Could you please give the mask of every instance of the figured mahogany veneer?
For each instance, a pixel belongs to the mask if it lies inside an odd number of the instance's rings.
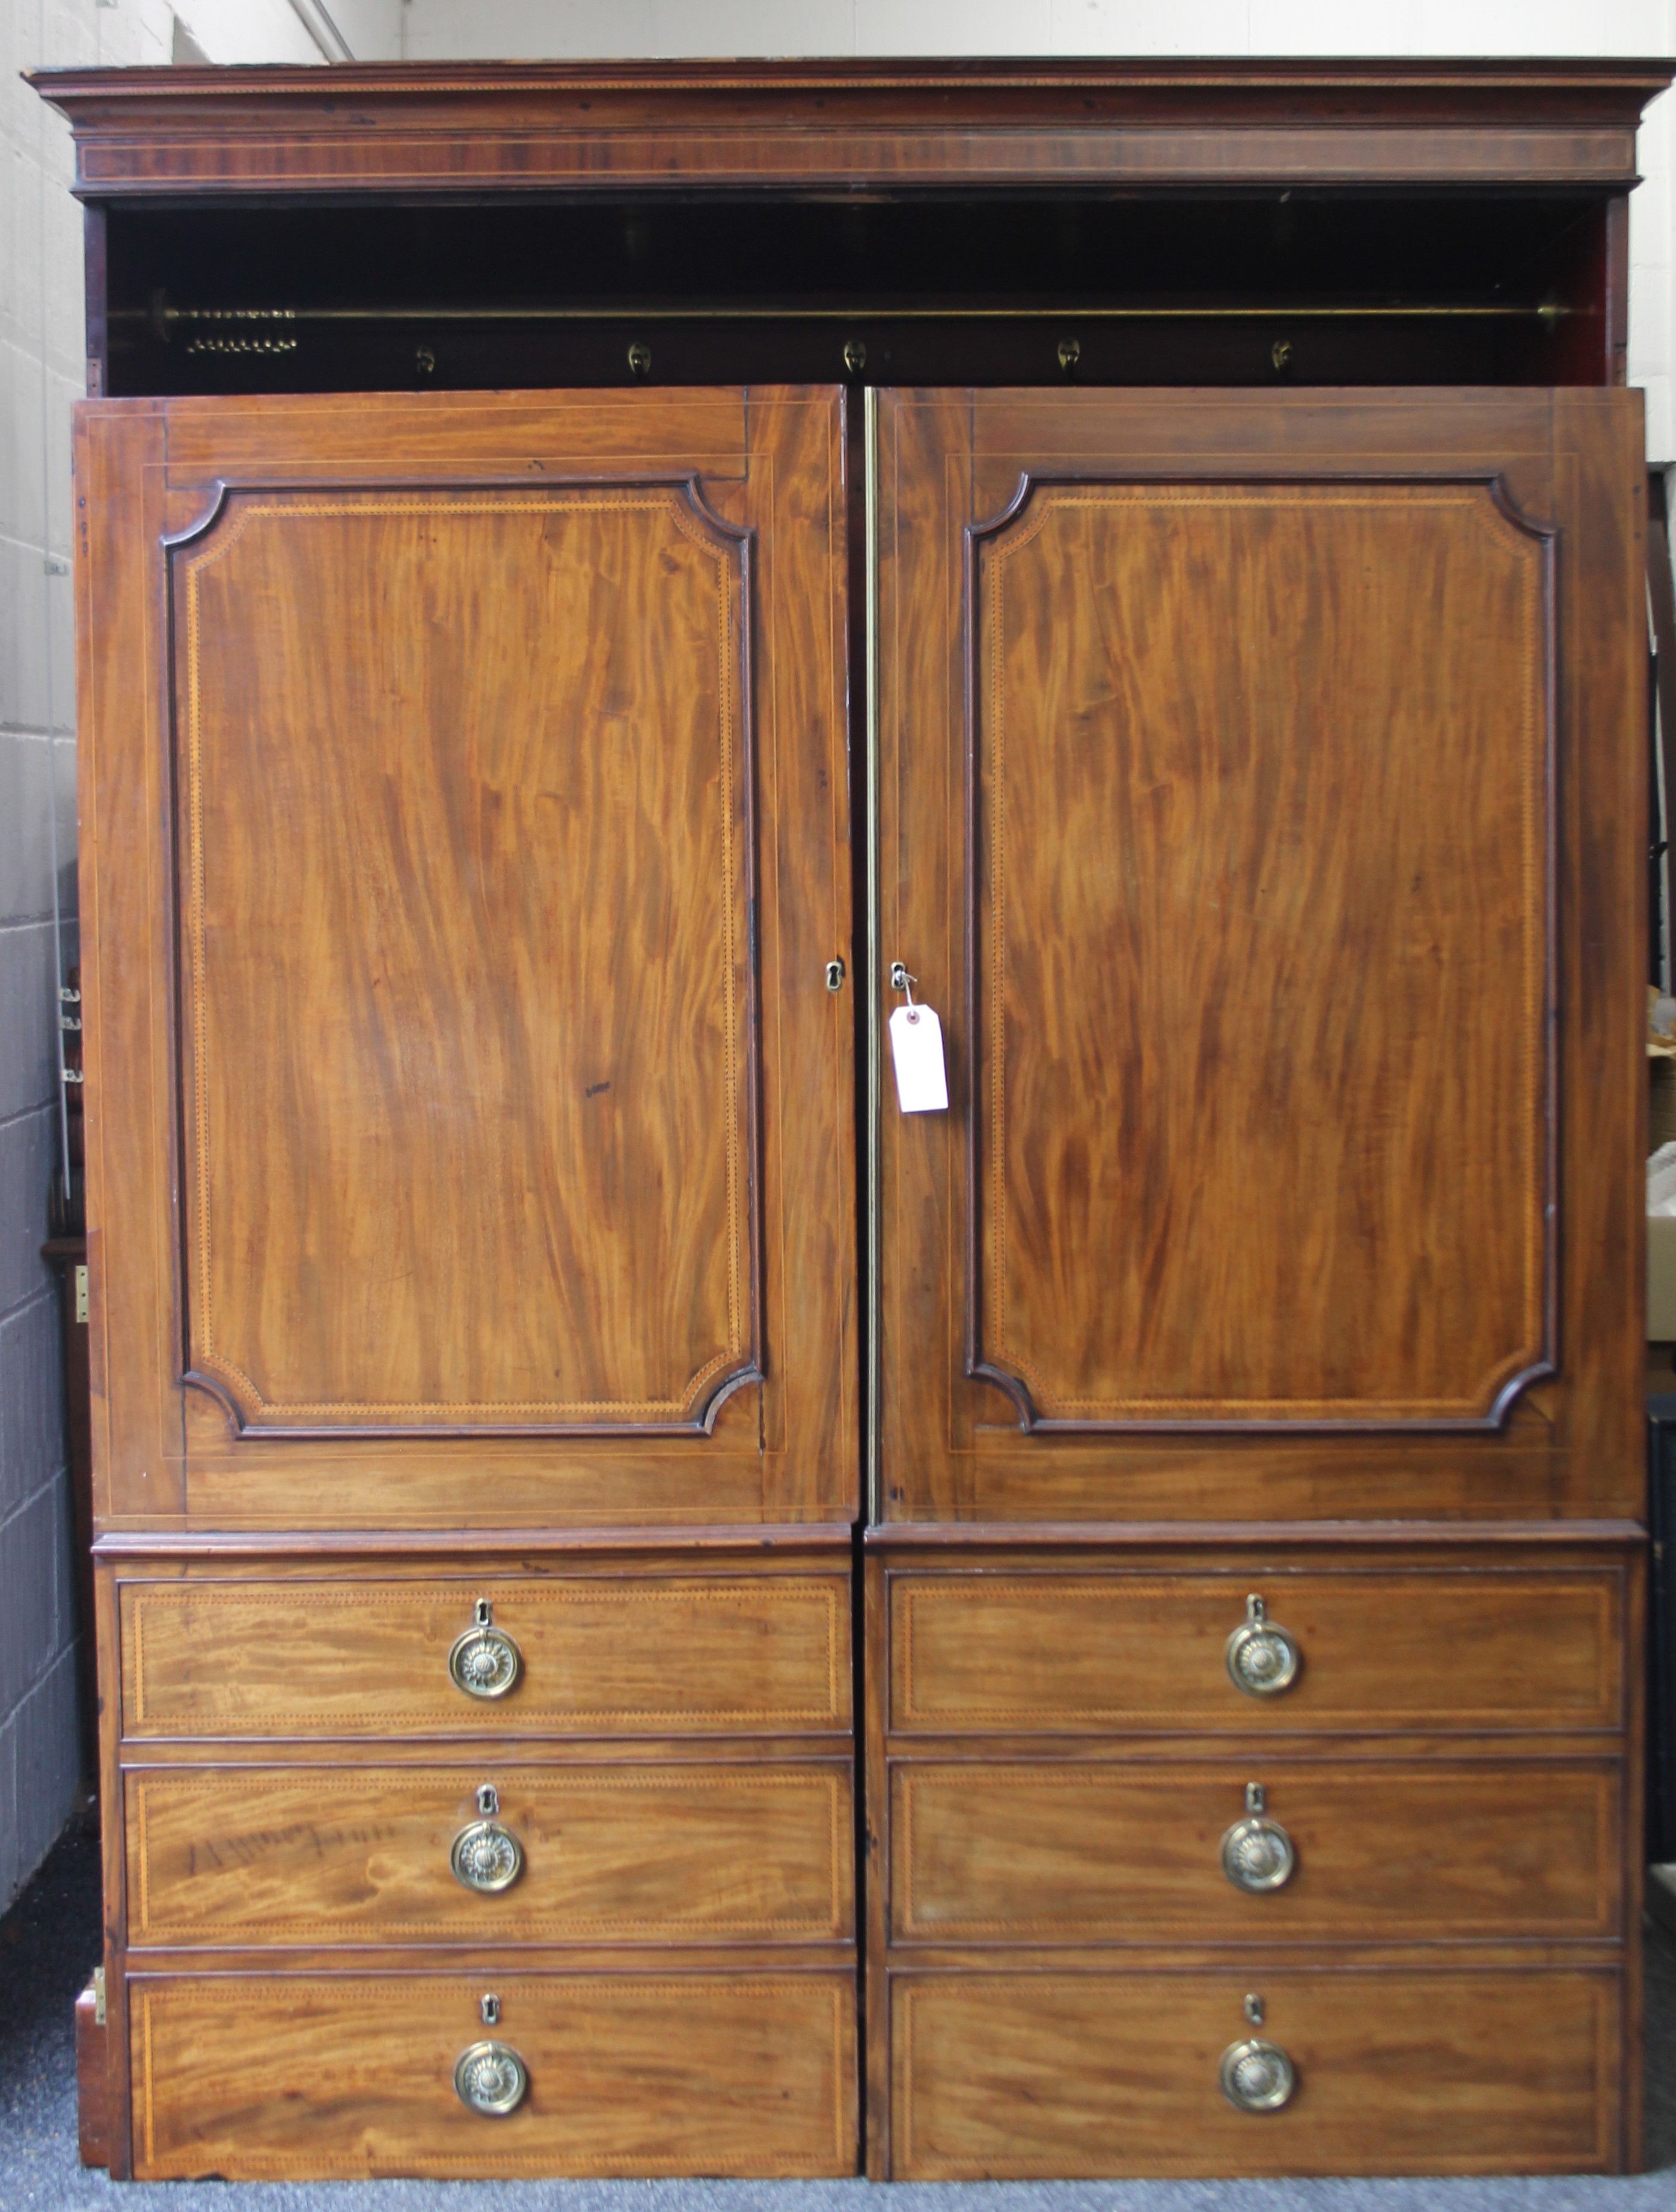
[[[1372,1761],[1326,1767],[1265,1752],[1236,1764],[1009,1761],[902,1763],[891,1772],[891,1940],[893,1943],[1046,1944],[1078,1942],[1259,1945],[1310,1942],[1485,1941],[1524,1936],[1615,1940],[1623,1926],[1622,1778],[1617,1762]],[[1221,1863],[1224,1835],[1247,1814],[1243,1790],[1253,1780],[1265,1790],[1265,1818],[1282,1826],[1297,1857],[1284,1887],[1254,1895],[1234,1887]]]
[[[1639,402],[1614,392],[885,392],[879,416],[880,942],[941,1014],[950,1063],[950,1112],[880,1119],[880,1517],[890,1522],[1633,1515],[1643,1483],[1637,1409],[1639,1039],[1632,994],[1611,980],[1636,937],[1643,677],[1621,626],[1641,585]]]
[[[899,2178],[926,2180],[1152,2174],[1227,2175],[1610,2170],[1619,2155],[1618,2073],[1624,2056],[1616,1977],[1594,1972],[1323,1971],[1265,1967],[1251,1972],[908,1975],[894,1983],[890,2027]],[[1295,2063],[1298,2088],[1284,2110],[1253,2114],[1235,2111],[1218,2089],[1218,2063],[1227,2046],[1260,2033],[1278,2043]],[[1255,1990],[1265,2001],[1261,2027],[1248,2023],[1243,2000]]]
[[[809,189],[1105,181],[1142,189],[1194,183],[1460,182],[1505,185],[1580,180],[1623,188],[1635,180],[1635,129],[1643,105],[1669,81],[1661,64],[1592,58],[1586,61],[1031,60],[1026,61],[798,61],[446,64],[421,68],[282,69],[173,71],[166,86],[137,71],[44,71],[30,80],[74,121],[81,190],[101,197],[230,191],[550,189],[564,185],[788,184]]]
[[[969,769],[967,1093],[975,1251],[967,1299],[971,1370],[1007,1392],[1030,1427],[1110,1432],[1147,1419],[1402,1425],[1496,1420],[1516,1391],[1553,1369],[1552,1079],[1545,1020],[1552,963],[1552,534],[1514,511],[1498,481],[1340,480],[1240,481],[1250,459],[1184,481],[1128,483],[1114,444],[1110,479],[1032,466],[1001,512],[967,529]]]
[[[838,2175],[853,2169],[857,2069],[853,1978],[831,1972],[570,1977],[484,1972],[137,1978],[132,1985],[135,2175],[143,2179],[221,2175],[241,2179],[395,2175]],[[528,2067],[529,2091],[518,2110],[501,2118],[474,2114],[456,2096],[452,2075],[459,2052],[489,2034],[515,2048]],[[491,2031],[480,2020],[480,1992],[498,1996],[501,2017]]]
[[[101,1515],[133,1524],[184,1510],[202,1526],[343,1525],[425,1526],[848,1520],[856,1499],[851,1006],[825,973],[849,945],[841,395],[737,392],[103,404],[82,415],[83,777],[89,1088],[123,1091],[119,1115],[92,1107],[88,1175],[100,1300],[93,1352]],[[137,648],[158,680],[135,689]]]
[[[1617,2169],[1637,2157],[1639,1973],[1641,1557],[1632,1530],[1485,1535],[1433,1527],[1420,1544],[1396,1531],[1191,1542],[1164,1530],[1020,1541],[1024,1531],[876,1530],[867,1565],[869,1650],[890,1652],[889,1680],[868,1686],[869,2173],[883,2180],[1114,2174]],[[1253,1595],[1296,1646],[1296,1674],[1276,1693],[1252,1697],[1230,1679],[1227,1644]],[[1294,2063],[1296,2090],[1278,2112],[1236,2112],[1218,2083],[1221,2052],[1253,2035],[1276,2040]],[[1292,1866],[1278,1887],[1240,1887],[1224,1863],[1224,1838],[1255,1815],[1284,1831]]]
[[[749,532],[720,524],[693,483],[660,483],[630,471],[574,489],[232,491],[169,555],[182,898],[188,1321],[192,1372],[227,1398],[244,1430],[487,1427],[647,1431],[709,1427],[726,1394],[762,1378],[753,902],[756,866]]]
[[[849,1725],[851,1678],[848,1577],[666,1578],[641,1573],[544,1581],[508,1579],[487,1570],[477,1583],[134,1582],[122,1589],[125,1736],[473,1736],[844,1732]],[[449,1649],[471,1627],[478,1592],[490,1595],[495,1627],[511,1637],[522,1656],[519,1680],[504,1697],[477,1700],[458,1690],[448,1672]]]
[[[471,1768],[131,1768],[125,1776],[131,1943],[137,1946],[347,1943],[837,1942],[853,1938],[853,1804],[849,1765],[569,1766],[562,1771],[507,1766],[491,1755]],[[451,1871],[450,1849],[459,1832],[482,1818],[475,1792],[490,1781],[499,1800],[495,1819],[518,1843],[523,1869],[509,1889],[482,1895],[465,1888]]]
[[[86,2038],[88,2132],[118,2177],[842,2175],[859,2160],[857,1908],[865,1915],[867,2171],[889,2178],[1623,2170],[1638,2154],[1645,691],[1643,424],[1624,380],[1628,189],[1655,63],[1312,63],[1261,59],[61,72],[39,82],[72,123],[88,216],[89,391],[76,433],[82,905],[107,2024]],[[894,961],[943,1019],[950,1110],[898,1115],[880,1054]],[[1221,1843],[1261,1796],[1297,1856],[1282,1887],[1236,1889]],[[1300,1653],[1280,1695],[1242,1695],[1225,1654],[1254,1598]],[[492,2036],[528,2068],[518,2109],[487,2118],[455,2091],[461,2051]],[[1218,2069],[1253,2035],[1289,2053],[1292,2092],[1273,2112],[1236,2112]],[[524,1855],[503,1893],[469,1893],[448,1854],[487,1807]],[[506,1697],[468,1697],[448,1653],[486,1613],[523,1661]]]
[[[1199,1574],[1149,1571],[896,1574],[890,1577],[890,1727],[900,1733],[1074,1734],[1193,1729],[1254,1737],[1321,1730],[1619,1729],[1624,1715],[1623,1582],[1618,1570],[1439,1573],[1403,1569],[1281,1569],[1257,1558]],[[1283,1696],[1252,1698],[1230,1681],[1224,1653],[1254,1593],[1302,1647],[1297,1679]]]

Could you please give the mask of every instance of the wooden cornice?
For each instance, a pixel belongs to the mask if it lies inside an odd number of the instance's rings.
[[[91,198],[380,191],[401,195],[665,188],[872,191],[1011,187],[1569,186],[1620,191],[1635,182],[1635,129],[1644,105],[1671,82],[1673,64],[1657,60],[1199,60],[502,64],[40,71],[28,80],[74,126],[81,195]]]

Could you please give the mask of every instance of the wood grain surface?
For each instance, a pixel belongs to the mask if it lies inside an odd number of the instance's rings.
[[[1550,1364],[1549,1020],[1552,636],[1548,539],[1511,517],[1494,483],[1041,483],[974,538],[971,717],[975,813],[968,874],[972,969],[966,1091],[973,1127],[977,1249],[969,1297],[974,1364],[1010,1389],[1028,1419],[1097,1429],[1142,1419],[1398,1422],[1491,1419],[1510,1385]]]
[[[82,415],[85,963],[90,1009],[89,1167],[99,1514],[137,1526],[181,1511],[218,1528],[846,1520],[857,1494],[852,997],[826,989],[827,963],[851,957],[841,394],[740,391],[91,404]],[[101,959],[127,988],[101,997]]]
[[[1489,1573],[1328,1571],[1268,1574],[1252,1569],[1201,1574],[896,1574],[890,1580],[890,1725],[896,1731],[965,1733],[1218,1730],[1251,1735],[1320,1729],[1448,1731],[1518,1728],[1618,1730],[1624,1721],[1622,1580],[1612,1570]],[[1300,1647],[1297,1677],[1283,1693],[1254,1698],[1234,1686],[1225,1664],[1226,1644],[1254,1593]]]
[[[124,1780],[131,1946],[413,1942],[835,1942],[853,1935],[853,1799],[847,1759],[823,1768],[774,1765],[512,1769],[492,1759],[472,1768],[131,1769]],[[518,1842],[523,1869],[511,1887],[491,1895],[470,1892],[452,1875],[449,1852],[458,1833],[481,1819],[475,1792],[487,1781],[499,1796],[495,1821]]]
[[[1643,1042],[1646,778],[1639,401],[1609,389],[1114,390],[1090,388],[885,392],[877,407],[876,544],[860,544],[863,442],[829,387],[272,395],[92,405],[76,432],[79,730],[94,1456],[100,1573],[107,2024],[88,2107],[116,2178],[841,2176],[858,2146],[856,1892],[866,1904],[870,2170],[886,2179],[1617,2169],[1637,2156]],[[42,86],[72,118],[92,215],[94,373],[142,295],[119,231],[146,199],[194,222],[252,197],[458,197],[595,189],[967,190],[1027,194],[1348,187],[1464,193],[1550,188],[1589,210],[1543,277],[1557,312],[1520,373],[1618,380],[1636,125],[1659,64],[750,64],[68,74]],[[877,955],[905,960],[945,1023],[953,1110],[878,1128],[879,1518],[949,1540],[868,1565],[865,1664],[853,1673],[850,1560],[860,1453],[851,781],[863,734],[862,573],[876,553]],[[1284,1890],[1235,1892],[1218,1855],[1254,1781],[1299,1852]],[[525,1864],[504,1897],[466,1893],[446,1853],[489,1783]],[[1241,1696],[1224,1653],[1254,1592],[1303,1650],[1284,1697]],[[1260,2032],[1290,2052],[1299,2087],[1280,2113],[1238,2115],[1217,2087],[1221,2051]],[[452,2086],[458,2052],[491,2033],[523,2053],[530,2094],[509,2119],[468,2113]],[[480,1598],[523,1654],[510,1697],[468,1700],[446,1664]],[[865,1847],[854,1858],[852,1698],[866,1704]],[[1574,1553],[1518,1535],[1541,1520],[1594,1531]],[[1388,378],[1439,356],[1394,336]]]
[[[849,1731],[851,1687],[848,1577],[683,1579],[628,1571],[613,1578],[518,1580],[487,1574],[480,1583],[274,1583],[241,1580],[125,1584],[121,1592],[124,1733],[131,1738],[453,1735],[480,1737]],[[457,1689],[447,1669],[452,1644],[471,1626],[475,1600],[489,1598],[495,1626],[519,1647],[522,1671],[509,1693],[489,1701]]]
[[[76,125],[81,183],[99,197],[257,191],[535,189],[653,183],[875,190],[883,185],[1169,185],[1309,183],[1631,184],[1641,106],[1669,81],[1663,64],[1615,60],[1066,60],[725,62],[434,64],[417,71],[362,65],[337,70],[329,92],[307,70],[272,70],[246,86],[217,71],[176,70],[163,82],[138,70],[40,72],[33,81]]]
[[[1611,1972],[1316,1972],[1254,1966],[1249,1973],[898,1975],[892,1986],[893,2179],[931,2180],[1143,2174],[1267,2174],[1612,2171],[1618,2168],[1620,2043],[1618,1978]],[[1253,2114],[1235,2110],[1218,2090],[1218,2060],[1228,2045],[1259,2033],[1284,2048],[1296,2068],[1296,2094],[1282,2111]],[[1264,2026],[1249,2026],[1242,2006],[1251,1992],[1264,1999]]]
[[[76,2000],[75,2021],[78,2159],[85,2166],[106,2167],[112,2157],[108,2087],[109,2069],[108,2025],[94,1984],[89,1984]]]
[[[1060,1943],[1491,1941],[1512,1936],[1615,1940],[1622,1926],[1622,1783],[1617,1762],[1360,1763],[1351,1771],[1254,1756],[1244,1763],[1160,1767],[1065,1762],[895,1763],[890,1780],[892,1938],[895,1942]],[[1262,1784],[1266,1819],[1283,1828],[1296,1853],[1296,1870],[1283,1887],[1255,1895],[1236,1887],[1221,1863],[1223,1836],[1246,1814],[1247,1782]]]
[[[1644,799],[1644,653],[1637,643],[1638,401],[1613,392],[886,392],[878,402],[880,956],[904,961],[943,1019],[952,1083],[947,1115],[881,1116],[880,1517],[953,1522],[1636,1516],[1644,1480],[1624,1358],[1640,1325],[1634,1194],[1641,1160],[1631,978],[1642,954],[1634,825]]]
[[[247,1426],[671,1426],[700,1421],[721,1389],[755,1369],[758,1340],[751,932],[753,768],[745,549],[683,488],[632,479],[580,489],[238,492],[171,556],[174,712],[179,770],[189,1331],[191,1365],[224,1391]]]
[[[392,2175],[471,2176],[836,2175],[853,2172],[856,2119],[854,1984],[847,1974],[751,1974],[679,1977],[395,1976],[149,1978],[135,1984],[135,2174],[143,2179],[222,2176],[239,2179]],[[487,2118],[465,2108],[453,2089],[453,2064],[462,2051],[490,2034],[516,2049],[528,2068],[528,2094],[510,2116]],[[480,2021],[479,1997],[486,1988],[500,1997],[501,2019],[491,2031]]]

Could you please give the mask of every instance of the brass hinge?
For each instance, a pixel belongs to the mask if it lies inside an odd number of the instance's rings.
[[[92,1978],[95,2003],[95,2024],[102,2027],[106,2022],[106,1969],[100,1965],[94,1969]]]
[[[77,1263],[74,1269],[74,1317],[76,1323],[85,1325],[89,1320],[88,1268],[87,1263]]]

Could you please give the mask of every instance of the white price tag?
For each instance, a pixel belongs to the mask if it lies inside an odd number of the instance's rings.
[[[900,1108],[904,1114],[947,1110],[948,1099],[941,1027],[937,1013],[926,1005],[916,1004],[895,1009],[889,1024]]]

